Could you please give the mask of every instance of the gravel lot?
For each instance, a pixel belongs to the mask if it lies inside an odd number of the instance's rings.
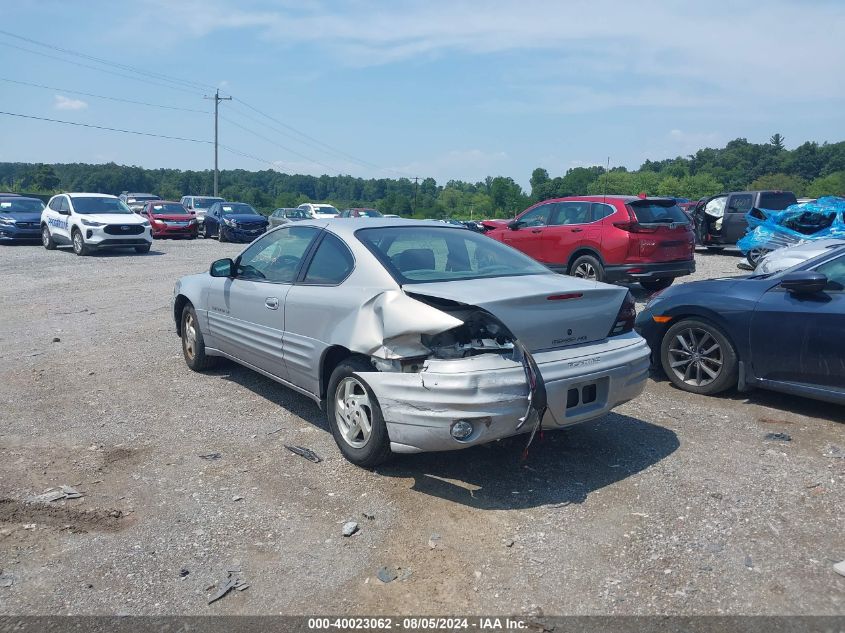
[[[238,253],[239,246],[199,240],[194,242],[156,242],[150,255],[106,254],[84,258],[35,246],[3,247],[2,321],[0,355],[0,614],[529,614],[842,614],[845,610],[845,581],[831,567],[845,556],[843,525],[845,456],[843,408],[764,392],[709,398],[682,393],[657,376],[643,396],[598,421],[544,437],[523,465],[518,460],[523,441],[453,453],[402,457],[372,473],[351,466],[339,455],[319,409],[309,400],[232,363],[204,376],[186,369],[168,309],[175,278],[205,269],[213,259]],[[699,254],[696,279],[738,274],[736,254]],[[85,497],[43,504],[26,503],[27,498],[59,484],[74,485]],[[251,586],[206,605],[230,569]],[[316,465],[288,452],[282,444],[303,444],[326,459]],[[398,580],[384,585],[375,576],[381,566],[400,568]],[[361,524],[359,534],[344,539],[340,527],[350,518]],[[763,439],[780,431],[792,437],[789,442]],[[198,457],[219,452],[219,460]]]

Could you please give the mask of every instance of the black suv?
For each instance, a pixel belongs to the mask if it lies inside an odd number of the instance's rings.
[[[698,244],[716,250],[734,244],[744,236],[748,228],[746,214],[756,208],[780,211],[797,202],[795,194],[787,191],[745,191],[737,192],[723,193],[700,200],[696,205],[691,214],[695,223],[696,240]]]

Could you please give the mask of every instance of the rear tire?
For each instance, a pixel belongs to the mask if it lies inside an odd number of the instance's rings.
[[[183,308],[181,320],[181,332],[183,356],[189,368],[194,371],[201,372],[212,368],[218,364],[219,358],[206,355],[205,350],[204,340],[194,308],[190,303]]]
[[[57,246],[55,242],[50,233],[48,226],[45,224],[42,228],[42,244],[46,250],[55,250]]]
[[[75,228],[72,233],[72,244],[74,253],[78,256],[87,256],[90,252],[88,248],[85,244],[84,239],[80,230]]]
[[[580,278],[602,282],[605,277],[605,273],[604,268],[600,261],[595,257],[591,255],[582,255],[573,262],[569,269],[569,275]]]
[[[645,290],[649,292],[657,292],[665,289],[671,286],[674,281],[674,278],[658,278],[660,279],[648,280],[641,280],[640,283]]]
[[[350,357],[340,363],[333,371],[327,388],[327,414],[328,422],[335,440],[341,452],[348,461],[363,468],[372,468],[386,461],[391,455],[389,436],[379,404],[373,392],[361,375],[375,371],[372,365],[362,358]]]
[[[734,346],[720,328],[707,321],[692,318],[682,320],[672,325],[666,332],[661,343],[660,352],[661,365],[666,375],[675,386],[685,391],[703,395],[713,395],[736,386],[738,379],[738,360]]]

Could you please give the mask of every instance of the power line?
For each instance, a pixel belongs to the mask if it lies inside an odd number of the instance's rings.
[[[22,118],[69,125],[97,129],[130,134],[151,137],[206,144],[210,144],[213,142],[209,140],[173,136],[132,130],[68,121],[9,112],[4,111],[0,111],[0,115],[3,115]]]
[[[333,172],[341,173],[341,170],[326,164],[278,143],[266,138],[266,136],[256,131],[246,127],[230,119],[220,116],[221,119],[226,121],[230,124],[258,137],[264,140],[268,143],[308,161],[326,168]]]
[[[208,111],[153,103],[91,93],[75,90],[44,85],[6,78],[0,76],[0,81],[27,86],[46,89],[61,92],[86,96],[114,101],[147,106],[194,113],[210,114]]]
[[[29,38],[7,31],[0,29],[0,34],[66,54],[75,56],[109,66],[147,76],[156,79],[181,84],[191,84],[200,89],[214,88],[213,87],[199,82],[177,78],[164,74],[151,72],[132,66],[121,64],[73,50],[63,48],[50,44]]]
[[[374,169],[384,169],[375,164],[333,147],[329,145],[266,113],[240,99],[233,99],[239,103],[260,115],[309,140],[335,153],[345,157],[355,162]],[[389,171],[404,176],[408,175],[395,170],[385,168],[385,171]]]
[[[140,77],[135,77],[114,71],[74,61],[47,53],[30,49],[6,42],[0,42],[0,45],[8,47],[60,61],[66,63],[110,74],[134,81],[141,82],[160,87],[176,90],[190,94],[197,95],[195,91],[167,84],[157,82]]]

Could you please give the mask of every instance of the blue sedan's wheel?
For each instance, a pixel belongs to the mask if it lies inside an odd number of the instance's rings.
[[[684,390],[705,395],[718,393],[736,385],[737,379],[737,357],[732,343],[718,327],[706,321],[695,319],[684,319],[671,326],[664,335],[661,347],[661,363],[665,373],[672,383]]]

